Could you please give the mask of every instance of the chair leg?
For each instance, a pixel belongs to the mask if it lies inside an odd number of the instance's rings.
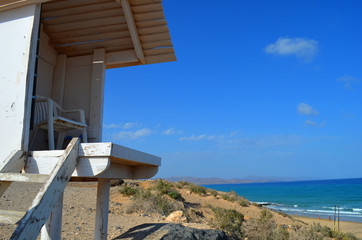
[[[55,150],[54,141],[54,134],[53,129],[48,129],[48,142],[49,150]]]
[[[88,141],[86,140],[88,140],[87,136],[87,132],[86,128],[83,128],[82,133],[83,138],[82,141],[83,143],[87,143]]]
[[[58,135],[57,144],[56,149],[58,150],[62,149],[62,147],[63,145],[66,132],[59,132]]]

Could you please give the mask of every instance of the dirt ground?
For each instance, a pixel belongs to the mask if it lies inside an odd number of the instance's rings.
[[[91,183],[69,183],[65,190],[64,195],[62,230],[62,239],[94,239],[94,234],[96,199],[97,183],[89,182]],[[162,216],[158,214],[141,213],[133,214],[127,214],[126,210],[131,201],[130,197],[123,197],[119,192],[119,186],[111,187],[110,196],[108,226],[108,239],[133,239],[131,235],[127,235],[127,231],[134,227],[145,223],[157,225],[169,222],[165,220],[166,216]],[[236,203],[226,201],[219,196],[215,197],[209,195],[203,196],[192,193],[186,189],[181,189],[180,192],[185,199],[186,204],[202,212],[204,217],[197,223],[183,223],[183,225],[196,228],[205,229],[211,228],[209,222],[213,215],[208,205],[237,210],[244,214],[246,220],[256,217],[260,214],[260,208],[252,205],[246,207],[242,207]],[[14,184],[5,193],[1,198],[0,205],[0,209],[25,210],[29,207],[40,185],[28,184],[30,185],[20,185]],[[362,224],[356,223],[341,223],[341,229],[346,232],[351,232],[362,238]],[[292,225],[300,222],[292,218],[284,217],[276,213],[273,213],[275,221],[279,224]],[[8,225],[0,225],[0,239],[8,239],[15,228],[14,226]],[[316,219],[296,218],[308,223]],[[150,182],[141,183],[147,186]],[[324,224],[322,220],[319,221]]]

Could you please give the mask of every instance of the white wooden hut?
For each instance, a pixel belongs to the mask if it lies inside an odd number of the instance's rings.
[[[27,212],[17,212],[0,210],[0,222],[18,225],[11,239],[36,239],[41,231],[41,239],[60,239],[62,197],[65,186],[69,180],[83,181],[98,180],[95,239],[106,239],[110,179],[146,179],[155,175],[161,163],[161,158],[111,143],[102,143],[102,127],[105,74],[106,69],[165,62],[176,60],[161,0],[0,0],[0,132],[2,137],[0,147],[0,197],[13,181],[45,183]]]

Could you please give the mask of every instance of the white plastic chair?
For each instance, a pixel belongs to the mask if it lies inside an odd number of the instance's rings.
[[[49,150],[54,150],[54,131],[58,132],[58,136],[56,149],[61,149],[63,144],[66,132],[71,130],[78,129],[82,131],[82,140],[85,144],[87,141],[87,130],[86,132],[87,125],[85,121],[85,117],[83,109],[69,110],[65,110],[58,104],[50,98],[40,96],[36,96],[35,105],[34,123],[36,127],[33,139],[35,137],[38,129],[43,129],[48,131],[48,140]]]

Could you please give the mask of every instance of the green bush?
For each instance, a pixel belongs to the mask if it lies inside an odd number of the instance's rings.
[[[171,190],[166,194],[169,196],[174,199],[178,201],[183,201],[185,200],[177,190]]]
[[[158,193],[162,194],[166,194],[170,191],[173,186],[173,185],[168,183],[161,179],[159,179],[156,184],[155,189]]]
[[[242,207],[248,207],[250,203],[249,201],[245,199],[240,197],[238,201],[239,205]]]
[[[193,184],[189,184],[189,191],[190,189],[191,193],[195,193],[200,195],[202,194],[206,194],[206,188],[198,185]]]
[[[211,190],[209,191],[212,196],[217,197],[218,193],[216,190]]]
[[[134,195],[138,192],[138,189],[135,187],[131,187],[127,185],[124,185],[124,186],[120,188],[119,192],[123,195],[128,197]]]
[[[229,210],[217,207],[216,208],[212,208],[212,209],[214,213],[214,220],[213,225],[219,229],[224,231],[230,236],[234,238],[240,239],[244,236],[244,232],[242,224],[244,220],[244,215],[235,210]]]
[[[135,195],[131,204],[127,209],[127,213],[140,212],[150,213],[154,213],[156,212],[162,215],[166,216],[173,212],[173,211],[180,210],[182,209],[182,205],[179,204],[159,194],[154,194],[149,190],[141,190],[136,194]]]

